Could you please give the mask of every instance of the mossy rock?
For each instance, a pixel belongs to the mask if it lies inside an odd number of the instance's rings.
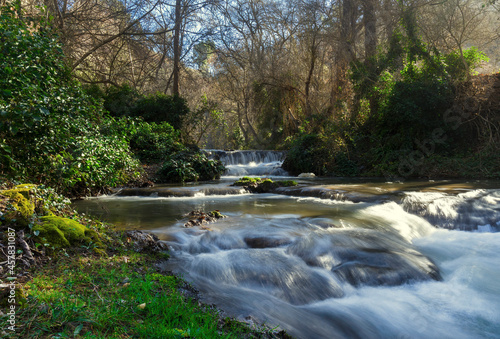
[[[8,198],[10,203],[14,209],[14,211],[6,211],[5,218],[8,223],[15,220],[18,226],[22,227],[26,227],[29,223],[29,221],[35,211],[35,207],[32,201],[30,194],[30,187],[25,187],[17,188],[7,190],[0,190],[0,195],[4,196]]]
[[[289,187],[296,186],[299,184],[296,181],[292,180],[286,180],[282,181],[277,181],[277,183],[279,186],[280,187]]]
[[[74,220],[66,218],[54,216],[45,216],[40,218],[42,224],[38,224],[33,227],[33,232],[39,232],[37,238],[41,242],[46,243],[56,248],[67,248],[79,243],[88,243],[92,242],[100,247],[101,244],[98,233],[90,229]]]
[[[292,181],[280,181],[274,182],[269,178],[263,178],[265,179],[258,178],[242,177],[232,185],[235,186],[243,186],[247,190],[253,193],[268,193],[279,187],[285,187],[296,186],[298,182]]]
[[[33,189],[39,186],[35,184],[19,184],[21,185],[17,185],[16,184],[15,189],[22,190],[28,190],[28,191]]]
[[[245,177],[240,178],[239,180],[233,183],[233,186],[247,186],[252,184],[256,184],[261,181],[261,178],[255,177],[253,178],[245,176]]]
[[[218,219],[222,218],[226,218],[227,216],[221,213],[220,212],[219,210],[215,210],[210,212],[209,211],[208,215],[214,218]]]

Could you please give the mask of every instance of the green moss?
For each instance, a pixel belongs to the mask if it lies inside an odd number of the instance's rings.
[[[66,218],[54,216],[45,216],[39,219],[43,222],[32,227],[34,232],[39,232],[37,238],[43,242],[55,247],[56,248],[65,248],[78,243],[93,243],[97,245],[101,245],[98,233],[73,220]]]
[[[287,180],[285,181],[278,181],[277,184],[281,187],[287,187],[296,186],[299,184],[295,181],[293,180]]]
[[[248,177],[246,176],[239,179],[239,180],[234,183],[233,182],[233,186],[246,186],[251,184],[255,184],[261,181],[261,178],[256,177],[254,178]]]
[[[232,185],[235,186],[242,186],[249,191],[253,193],[268,193],[275,189],[279,187],[285,187],[296,186],[297,182],[291,180],[289,181],[280,181],[274,182],[270,178],[266,178],[262,179],[260,178],[242,177]]]
[[[219,212],[221,211],[215,210],[210,212],[209,211],[208,215],[215,218],[219,219],[222,218],[226,218],[227,216],[222,214],[222,213]]]
[[[16,184],[15,189],[24,190],[30,190],[35,188],[39,186],[35,184],[19,184],[21,185],[17,185]]]
[[[16,220],[17,224],[22,227],[26,227],[28,224],[35,210],[35,206],[31,201],[30,192],[30,188],[16,188],[8,190],[1,190],[0,195],[7,197],[14,210],[6,214],[6,218],[7,222],[12,222],[10,221]]]

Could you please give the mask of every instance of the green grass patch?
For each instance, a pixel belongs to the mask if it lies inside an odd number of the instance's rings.
[[[217,312],[192,300],[185,298],[177,288],[185,283],[177,277],[158,274],[152,267],[154,262],[159,257],[131,252],[123,251],[110,257],[63,257],[40,269],[34,278],[23,286],[26,297],[26,306],[18,310],[16,322],[16,332],[5,337],[40,338],[72,338],[78,336],[84,338],[219,338],[232,338],[244,336],[254,331],[243,324],[230,319],[220,319]],[[1,317],[0,323],[3,329],[7,327],[7,317]]]

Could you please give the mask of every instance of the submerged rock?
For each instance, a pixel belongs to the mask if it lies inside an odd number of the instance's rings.
[[[263,237],[248,237],[244,238],[244,240],[248,247],[253,248],[271,248],[278,247],[290,244],[292,243],[292,240],[285,238],[267,237],[261,236]]]
[[[219,210],[215,210],[207,213],[198,210],[194,210],[183,216],[190,219],[183,225],[188,228],[192,227],[197,226],[205,227],[207,224],[215,222],[219,219],[228,217],[222,214]]]

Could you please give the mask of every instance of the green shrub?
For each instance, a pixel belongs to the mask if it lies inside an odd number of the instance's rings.
[[[319,134],[303,134],[293,141],[292,146],[288,152],[285,160],[282,166],[284,169],[293,175],[297,175],[304,172],[311,172],[317,175],[326,175],[328,172],[334,157],[333,150],[328,144],[328,138]]]
[[[162,165],[157,174],[161,182],[173,182],[202,181],[218,179],[225,170],[225,168],[219,160],[214,160],[208,159],[206,155],[198,151],[193,151],[185,150],[172,154]]]
[[[143,122],[137,125],[137,128],[130,138],[130,148],[142,163],[157,163],[163,160],[168,155],[180,150],[184,147],[178,142],[179,138],[179,134],[172,126],[165,122],[157,123],[147,123]]]
[[[483,53],[485,52],[479,51],[476,47],[472,47],[463,51],[463,56],[457,51],[452,52],[444,56],[444,62],[446,66],[446,71],[454,80],[459,81],[463,81],[467,79],[469,75],[473,75],[475,73],[475,69],[479,67],[483,63],[488,61],[490,59]]]
[[[182,129],[183,119],[190,112],[185,99],[177,95],[170,96],[159,93],[147,96],[138,100],[130,113],[133,116],[138,116],[143,117],[146,122],[167,122],[177,130]]]
[[[117,87],[113,86],[107,89],[107,90],[103,97],[104,101],[104,108],[113,116],[119,117],[122,116],[128,116],[132,115],[136,103],[141,97],[137,91],[127,84],[126,84],[121,87]]]

